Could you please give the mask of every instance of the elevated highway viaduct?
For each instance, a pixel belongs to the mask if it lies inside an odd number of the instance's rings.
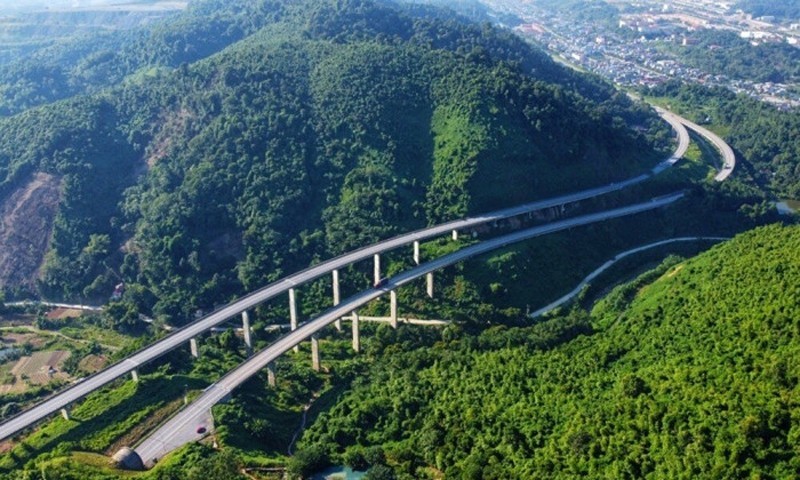
[[[198,425],[208,426],[212,406],[228,397],[235,388],[266,367],[271,369],[273,361],[305,340],[312,339],[312,364],[319,366],[318,349],[314,349],[316,333],[346,315],[353,314],[353,347],[357,350],[359,345],[357,316],[356,309],[375,299],[387,294],[393,295],[398,288],[435,271],[484,253],[535,237],[568,229],[664,207],[682,198],[683,193],[676,193],[646,202],[606,211],[554,222],[484,241],[422,264],[388,279],[379,287],[362,291],[278,339],[271,345],[255,355],[205,390],[202,395],[163,425],[159,429],[137,446],[135,450],[146,465],[151,465],[164,455],[188,442],[199,439],[206,432],[198,433],[196,429]],[[391,314],[396,317],[396,303]]]
[[[627,180],[552,198],[533,202],[435,226],[402,235],[343,255],[319,264],[275,282],[201,318],[99,372],[71,386],[0,424],[0,440],[7,438],[57,412],[68,415],[67,407],[92,392],[125,375],[130,374],[137,378],[137,368],[188,342],[192,347],[193,353],[197,353],[195,337],[240,315],[244,324],[245,340],[250,346],[248,310],[260,304],[285,293],[289,295],[291,325],[294,330],[298,327],[295,288],[324,275],[332,275],[334,305],[339,304],[339,270],[351,264],[372,258],[374,263],[374,276],[377,283],[381,278],[380,255],[403,246],[412,245],[415,263],[420,264],[419,243],[449,233],[456,237],[457,231],[537,211],[560,206],[614,192],[645,181],[677,162],[685,154],[689,140],[688,132],[674,114],[666,115],[661,116],[672,125],[678,135],[678,147],[672,155],[648,172]]]

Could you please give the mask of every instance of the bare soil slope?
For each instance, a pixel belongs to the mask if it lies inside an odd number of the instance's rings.
[[[13,193],[0,204],[0,285],[8,285],[28,287],[34,289],[38,271],[43,261],[51,235],[53,223],[60,196],[60,180],[53,176],[43,173],[37,173],[30,182]]]

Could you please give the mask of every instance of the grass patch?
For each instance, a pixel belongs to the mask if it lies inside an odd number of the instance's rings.
[[[102,345],[118,348],[123,348],[133,343],[131,338],[110,329],[101,328],[93,325],[66,326],[58,331],[68,337],[85,341],[94,341]]]
[[[800,200],[798,200],[787,199],[782,201],[787,204],[788,207],[796,211],[800,210]]]
[[[68,455],[43,459],[37,462],[35,469],[42,477],[37,476],[34,478],[41,478],[65,480],[82,480],[86,479],[101,480],[108,480],[124,478],[136,478],[142,476],[141,472],[126,471],[115,468],[108,457],[96,454],[81,452],[75,452]]]
[[[181,397],[162,404],[160,408],[155,409],[152,413],[148,415],[121,436],[105,450],[106,455],[113,455],[123,447],[136,445],[140,440],[144,439],[147,434],[163,423],[182,408],[185,400]]]
[[[152,376],[142,377],[139,382],[127,381],[111,388],[106,388],[91,395],[84,401],[73,409],[70,421],[57,416],[20,442],[7,454],[0,457],[0,471],[6,471],[20,467],[40,454],[50,451],[57,447],[64,451],[75,449],[102,452],[109,448],[116,440],[132,431],[150,416],[177,398],[182,398],[186,382],[190,382],[195,388],[199,388],[198,381],[182,377],[174,378],[159,374]]]
[[[69,457],[71,460],[80,465],[93,468],[94,470],[107,475],[113,475],[119,478],[134,478],[143,475],[139,472],[135,472],[119,469],[114,467],[110,458],[104,455],[90,452],[72,452]]]

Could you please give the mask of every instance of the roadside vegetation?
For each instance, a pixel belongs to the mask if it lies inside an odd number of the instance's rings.
[[[737,178],[741,181],[747,181],[779,198],[800,199],[800,187],[797,160],[800,156],[798,144],[794,141],[800,128],[800,116],[795,112],[784,112],[757,100],[734,94],[726,89],[670,82],[645,92],[653,101],[666,106],[698,123],[706,125],[724,138],[732,147],[741,163],[737,163]]]
[[[579,309],[535,326],[518,329],[494,328],[475,336],[465,332],[424,349],[396,347],[372,364],[368,382],[356,381],[339,403],[316,422],[303,438],[303,448],[321,450],[335,462],[351,461],[366,449],[381,448],[384,461],[402,478],[425,478],[437,470],[449,478],[600,477],[639,478],[643,476],[712,478],[756,475],[787,479],[796,470],[792,419],[798,410],[790,395],[799,369],[792,361],[798,349],[793,318],[797,318],[794,285],[800,273],[793,259],[800,239],[799,229],[774,226],[744,234],[695,258],[664,267],[612,292],[588,313]]]

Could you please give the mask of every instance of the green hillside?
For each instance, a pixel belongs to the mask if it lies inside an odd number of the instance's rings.
[[[60,185],[62,196],[50,233],[52,240],[35,289],[52,298],[104,300],[120,280],[126,281],[130,305],[175,323],[185,322],[197,308],[207,309],[317,260],[408,229],[618,179],[646,169],[669,150],[670,130],[647,109],[599,81],[568,71],[509,33],[447,17],[433,10],[367,1],[229,2],[206,0],[148,30],[121,33],[93,75],[81,70],[107,39],[41,51],[59,72],[50,85],[30,84],[33,90],[46,88],[48,95],[13,103],[9,111],[63,97],[68,99],[23,111],[0,121],[0,193],[6,198],[24,188],[34,174],[45,171]],[[0,72],[6,91],[23,95],[7,72]]]
[[[751,231],[692,259],[651,272],[631,284],[617,288],[588,313],[577,311],[525,329],[493,328],[476,337],[447,328],[439,341],[424,349],[398,345],[377,356],[368,376],[357,379],[334,407],[318,419],[303,437],[303,448],[357,465],[386,463],[402,478],[464,478],[487,479],[530,478],[796,478],[798,470],[798,404],[800,289],[800,228],[772,226]]]

